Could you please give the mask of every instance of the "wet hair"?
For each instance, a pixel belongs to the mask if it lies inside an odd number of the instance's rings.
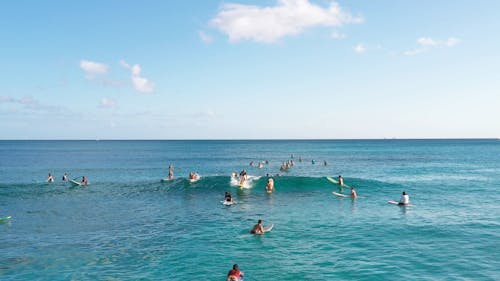
[[[234,264],[233,267],[234,270],[238,270],[238,264]]]
[[[260,219],[259,218],[258,223],[262,223],[262,220]]]
[[[406,193],[407,192],[403,191],[403,195],[406,195]]]

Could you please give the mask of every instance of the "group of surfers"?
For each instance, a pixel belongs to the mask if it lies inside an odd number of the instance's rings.
[[[46,181],[46,182],[51,183],[53,183],[55,181],[53,175],[50,173],[48,173],[48,177]],[[87,185],[88,183],[88,181],[86,177],[84,176],[82,176],[82,179],[80,183],[82,185]],[[65,173],[64,174],[62,177],[62,181],[68,181],[68,175],[69,174]]]

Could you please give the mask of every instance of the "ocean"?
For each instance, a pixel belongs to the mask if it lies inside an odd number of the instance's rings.
[[[0,280],[225,280],[227,273],[236,262],[245,275],[245,281],[262,280],[500,280],[500,140],[310,140],[88,141],[0,141],[0,217],[13,216],[10,220],[0,222]],[[335,197],[332,192],[349,193],[349,188],[341,188],[325,178],[342,175],[346,185],[356,187],[359,199]],[[248,188],[240,188],[231,182],[230,175],[244,169],[252,176]],[[274,224],[273,230],[263,235],[250,235],[249,231],[259,218],[267,225]],[[90,185],[76,188],[60,179],[65,172],[72,178],[87,176]],[[398,200],[404,190],[409,194],[412,206],[404,207],[388,204],[388,200]],[[267,195],[265,188],[268,174],[275,179],[275,192]],[[238,204],[230,206],[221,205],[227,190]],[[170,163],[174,165],[174,180],[163,182]],[[190,172],[198,172],[202,178],[193,184],[186,179]],[[280,171],[280,165],[291,158],[296,164],[288,170]],[[46,183],[48,173],[54,174],[55,182]],[[264,161],[262,169],[256,166]]]

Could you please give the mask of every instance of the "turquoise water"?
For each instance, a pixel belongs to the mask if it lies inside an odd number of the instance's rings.
[[[500,140],[348,140],[342,141],[0,141],[0,216],[13,215],[9,222],[0,224],[0,280],[223,280],[233,263],[238,263],[247,280],[399,280],[403,278],[414,280],[500,280],[500,194]],[[356,187],[360,199],[338,198],[330,193],[339,189],[324,177],[344,175],[346,184]],[[231,185],[229,174],[246,168],[251,176],[259,176],[247,190]],[[59,179],[67,171],[71,177],[88,176],[90,185],[84,188],[74,188]],[[247,233],[260,217],[265,224],[275,224],[273,231],[262,236],[253,236]],[[413,206],[407,208],[387,204],[387,200],[398,200],[402,191],[409,193]],[[264,190],[267,173],[282,173],[282,177],[275,177],[275,192],[269,196]],[[279,172],[279,166],[293,154],[296,165],[287,172]],[[225,191],[230,191],[238,204],[229,207],[221,205]],[[167,175],[170,161],[175,165],[175,180],[163,183],[159,180]],[[203,177],[197,183],[190,183],[185,179],[190,171],[197,171]],[[249,162],[270,161],[263,169],[250,167]],[[56,183],[43,183],[49,172],[55,175]]]

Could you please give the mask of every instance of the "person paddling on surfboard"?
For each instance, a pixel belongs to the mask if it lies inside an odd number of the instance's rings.
[[[402,205],[404,206],[409,205],[409,194],[408,196],[404,190],[402,193],[402,195],[398,204],[398,205]]]
[[[250,233],[255,234],[262,234],[264,233],[264,229],[262,220],[260,219],[259,219],[257,224],[255,225],[254,226],[250,232]]]
[[[238,267],[238,264],[234,264],[233,267],[233,269],[229,271],[227,277],[226,281],[242,281],[244,277],[244,276],[243,272],[240,271]]]

